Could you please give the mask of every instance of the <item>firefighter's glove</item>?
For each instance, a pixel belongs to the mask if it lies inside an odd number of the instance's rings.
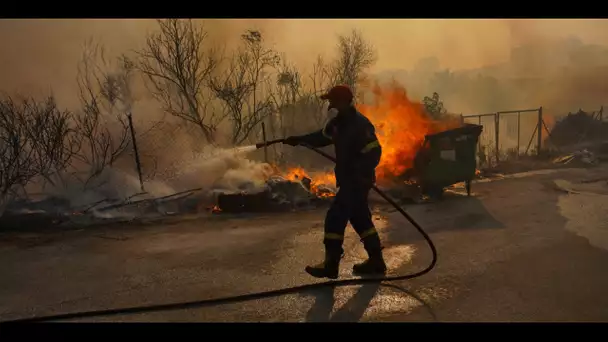
[[[292,146],[296,146],[300,144],[301,142],[301,141],[300,137],[296,136],[289,136],[291,137],[287,137],[283,142],[285,144]]]

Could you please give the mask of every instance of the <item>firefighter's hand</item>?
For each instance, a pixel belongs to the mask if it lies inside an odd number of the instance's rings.
[[[299,137],[295,136],[289,136],[291,137],[287,137],[283,142],[285,144],[292,146],[296,146],[300,144],[301,143],[301,139]]]

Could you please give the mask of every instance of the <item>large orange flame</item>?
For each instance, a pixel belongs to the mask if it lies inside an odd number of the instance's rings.
[[[458,117],[450,116],[440,121],[432,120],[427,114],[422,103],[409,100],[405,87],[394,82],[384,88],[377,84],[373,86],[374,104],[370,105],[359,105],[358,108],[376,127],[378,139],[383,149],[381,161],[376,173],[379,181],[399,176],[412,167],[414,158],[421,147],[426,135],[458,127],[462,124]]]
[[[455,116],[448,116],[440,121],[431,119],[426,112],[422,103],[413,101],[409,99],[405,88],[394,82],[386,86],[374,85],[372,89],[374,95],[373,104],[361,104],[357,106],[359,111],[369,119],[376,127],[378,139],[383,149],[381,161],[376,171],[378,181],[389,180],[404,174],[406,170],[412,167],[414,159],[423,142],[426,135],[459,127],[461,123],[460,118]],[[312,179],[315,186],[322,184],[335,184],[335,178],[333,174],[314,174],[312,178],[305,170],[300,167],[287,169],[285,177],[289,179],[296,180],[295,176],[305,176]]]

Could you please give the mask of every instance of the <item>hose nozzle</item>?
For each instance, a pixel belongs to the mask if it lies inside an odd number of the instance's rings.
[[[258,143],[255,145],[257,149],[258,149],[269,146],[274,144],[281,143],[286,139],[277,139],[275,140],[270,141],[259,143]]]

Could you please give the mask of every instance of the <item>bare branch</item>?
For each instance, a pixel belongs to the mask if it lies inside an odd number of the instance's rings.
[[[0,100],[0,195],[5,201],[7,196],[13,196],[17,188],[23,188],[35,178],[40,176],[47,181],[52,183],[52,178],[58,175],[67,167],[74,152],[74,146],[71,139],[73,132],[70,126],[71,113],[59,110],[53,97],[49,97],[45,101],[39,102],[30,98],[20,98],[15,101],[12,97],[6,96]]]
[[[82,181],[86,187],[102,173],[106,167],[111,167],[125,152],[129,145],[128,132],[128,125],[125,118],[126,111],[130,110],[132,103],[132,96],[130,84],[133,70],[133,63],[124,56],[118,58],[118,66],[111,63],[106,59],[103,46],[89,41],[85,47],[82,59],[78,66],[78,78],[79,96],[82,107],[81,112],[74,116],[76,143],[79,147],[75,154],[75,158],[88,169],[84,178],[76,176]],[[80,169],[79,165],[72,165],[76,169]]]
[[[137,66],[146,77],[148,88],[156,99],[160,102],[166,112],[183,120],[199,127],[208,143],[215,144],[215,131],[225,116],[221,110],[216,110],[213,105],[213,98],[209,90],[206,86],[212,74],[216,69],[219,59],[213,49],[205,50],[207,34],[203,27],[198,27],[190,20],[174,19],[158,20],[159,31],[149,35],[146,41],[146,46],[143,50],[138,51],[139,59]]]
[[[241,36],[242,44],[233,55],[229,62],[228,68],[222,75],[212,78],[209,83],[212,90],[217,98],[223,102],[232,122],[232,144],[240,144],[247,140],[255,127],[275,111],[275,103],[272,96],[272,84],[271,72],[280,62],[280,56],[272,49],[265,46],[261,32],[249,30]]]
[[[337,51],[338,55],[332,66],[332,70],[331,75],[335,83],[340,83],[348,85],[357,96],[357,86],[366,79],[365,71],[371,67],[376,62],[377,58],[375,50],[363,37],[359,31],[354,30],[347,36],[342,35],[338,37]]]

